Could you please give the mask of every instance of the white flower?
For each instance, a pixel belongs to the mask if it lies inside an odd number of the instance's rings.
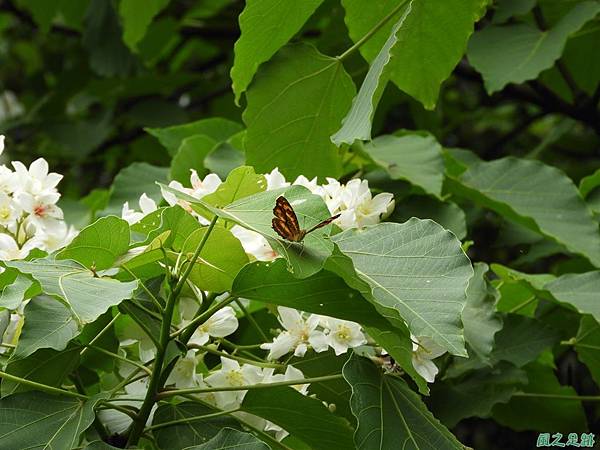
[[[221,356],[221,369],[213,373],[205,378],[206,383],[213,387],[240,387],[259,383],[263,378],[262,370],[256,366],[245,364],[240,367],[239,362]],[[239,390],[237,391],[223,391],[214,393],[215,402],[218,407],[222,409],[232,409],[238,407],[241,403],[247,391],[245,390]]]
[[[13,161],[12,164],[15,170],[16,177],[20,184],[20,188],[32,196],[44,196],[47,203],[55,204],[60,197],[55,188],[63,177],[63,176],[56,173],[49,173],[49,167],[47,162],[44,158],[39,158],[30,165],[28,170],[24,164],[19,161]]]
[[[192,188],[192,192],[191,195],[196,198],[199,199],[203,197],[216,191],[222,183],[222,181],[218,175],[213,173],[208,174],[203,180],[199,178],[197,172],[193,169],[191,169],[191,175],[190,180]]]
[[[267,191],[276,189],[290,186],[290,183],[286,181],[284,176],[280,173],[277,167],[268,174],[263,174],[267,182]]]
[[[144,192],[139,198],[138,202],[141,212],[139,212],[129,208],[129,203],[125,202],[123,206],[121,215],[122,219],[126,220],[129,224],[133,224],[138,222],[144,217],[152,212],[157,211],[157,206],[155,201],[147,196]]]
[[[68,225],[64,222],[60,221],[51,229],[39,230],[32,239],[35,243],[36,247],[44,250],[50,252],[57,250],[64,247],[69,244],[78,233],[74,227]]]
[[[198,363],[198,359],[194,350],[189,350],[184,358],[180,358],[176,363],[165,384],[170,385],[174,384],[176,388],[188,388],[197,386],[199,379],[196,373],[196,367]]]
[[[394,206],[393,194],[387,193],[380,193],[373,198],[368,186],[368,180],[353,179],[348,182],[341,193],[341,215],[336,223],[343,229],[352,228],[356,227],[361,228],[368,225],[373,225],[379,222],[381,218],[391,213]]]
[[[235,311],[230,306],[226,306],[214,313],[208,320],[198,327],[189,342],[198,345],[203,345],[209,341],[210,337],[225,337],[235,332],[238,327],[238,319],[236,318]]]
[[[6,234],[0,234],[0,259],[5,261],[9,260],[13,260],[24,259],[35,246],[34,242],[30,241],[21,247],[17,243],[12,237]]]
[[[27,219],[27,223],[33,225],[36,230],[57,229],[63,219],[63,211],[55,204],[61,194],[53,192],[49,192],[35,196],[26,192],[22,192],[17,195],[16,200],[28,215]]]
[[[315,176],[312,180],[308,180],[305,176],[301,175],[293,182],[293,185],[300,185],[305,187],[310,190],[310,192],[323,198],[324,198],[326,194],[325,190],[322,186],[318,185],[317,178]]]
[[[342,194],[345,188],[336,179],[327,177],[326,179],[328,183],[322,186],[325,193],[325,197],[324,199],[331,214],[335,214],[339,212],[342,208]]]
[[[22,210],[19,204],[11,197],[4,192],[0,190],[0,225],[7,227],[13,223],[21,216]]]
[[[354,322],[333,318],[327,318],[326,322],[327,326],[327,343],[334,349],[336,356],[347,352],[349,348],[353,348],[367,343],[367,341],[363,333],[362,333],[360,325]]]
[[[323,332],[316,329],[319,324],[319,317],[316,315],[311,315],[305,320],[300,312],[294,309],[285,307],[278,307],[280,322],[286,330],[281,333],[274,339],[272,343],[266,343],[261,345],[262,349],[269,350],[268,359],[277,359],[293,350],[295,355],[302,358],[310,345],[317,352],[327,351],[328,346],[327,339]]]
[[[271,247],[266,239],[261,234],[237,225],[236,225],[231,228],[231,232],[241,243],[246,253],[252,256],[257,260],[262,261],[273,261],[278,255]]]
[[[416,371],[429,383],[433,382],[439,370],[432,360],[440,356],[446,352],[446,350],[433,341],[430,337],[416,337],[411,334],[411,338],[413,341],[413,345],[412,364]]]

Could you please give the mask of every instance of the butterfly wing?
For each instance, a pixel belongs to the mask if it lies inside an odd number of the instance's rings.
[[[276,199],[276,204],[273,210],[274,217],[272,220],[272,228],[283,238],[290,241],[297,242],[301,241],[305,235],[304,231],[300,229],[297,217],[289,202],[282,195]]]

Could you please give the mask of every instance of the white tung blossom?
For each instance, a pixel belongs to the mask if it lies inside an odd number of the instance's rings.
[[[354,322],[332,318],[326,318],[325,322],[326,326],[327,344],[332,347],[336,355],[339,355],[347,352],[349,348],[354,348],[367,343],[365,336],[363,333],[359,324]]]
[[[121,215],[122,219],[126,220],[130,224],[134,224],[140,221],[144,217],[149,214],[157,210],[157,205],[155,201],[143,193],[139,198],[138,202],[141,212],[129,208],[129,202],[125,202],[123,206]]]
[[[434,381],[439,369],[432,360],[446,353],[446,350],[433,341],[430,337],[416,337],[411,334],[411,338],[413,342],[412,364],[415,369],[427,382],[431,383]]]
[[[230,306],[226,306],[220,309],[205,322],[196,329],[189,342],[198,345],[203,345],[209,341],[210,337],[225,337],[235,332],[238,327],[238,319],[236,318],[235,311]]]
[[[225,357],[221,357],[221,368],[207,376],[204,380],[210,387],[239,387],[256,384],[261,382],[263,378],[262,369],[249,364],[245,364],[240,366],[238,362]],[[239,390],[235,391],[222,391],[214,393],[214,398],[217,406],[222,409],[232,409],[238,407],[242,402],[247,390]]]
[[[303,357],[310,346],[317,352],[327,351],[328,346],[327,339],[324,333],[317,329],[320,321],[320,317],[316,315],[310,315],[306,320],[301,313],[296,309],[284,307],[278,307],[279,319],[285,330],[278,335],[271,343],[262,344],[261,348],[265,350],[269,350],[268,359],[278,359],[288,353],[293,351],[295,356]]]

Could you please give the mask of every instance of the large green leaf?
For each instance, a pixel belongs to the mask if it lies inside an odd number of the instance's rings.
[[[474,372],[457,382],[452,381],[446,383],[436,382],[431,392],[431,407],[436,417],[440,419],[446,426],[453,427],[462,419],[470,417],[489,417],[495,404],[508,402],[514,393],[524,385],[528,383],[528,377],[524,371],[508,364],[504,364],[494,368]]]
[[[129,202],[129,206],[134,209],[137,209],[140,196],[144,193],[153,200],[158,203],[162,199],[160,190],[155,182],[167,182],[168,174],[168,168],[158,167],[142,162],[136,162],[121,170],[114,180],[111,189],[111,196],[107,207],[103,210],[101,214],[106,215],[110,214],[121,215],[122,207],[125,202]]]
[[[98,400],[98,396],[86,402],[77,399],[52,395],[40,392],[28,392],[0,400],[0,447],[7,449],[70,449],[79,447],[80,436],[92,423],[95,417],[93,409]]]
[[[495,421],[516,431],[531,430],[543,432],[548,430],[565,433],[584,431],[587,427],[585,415],[580,401],[575,399],[567,400],[553,397],[574,397],[578,395],[573,387],[561,385],[554,372],[554,368],[534,361],[525,367],[529,381],[527,385],[522,388],[526,396],[515,396],[507,403],[500,403],[495,405],[492,411],[492,416]]]
[[[246,394],[241,409],[246,412],[262,417],[278,425],[295,437],[306,443],[311,449],[320,450],[347,450],[352,448],[351,429],[346,421],[330,412],[321,401],[303,395],[291,387],[273,387],[269,389],[251,390]],[[323,430],[328,430],[324,434]]]
[[[80,347],[73,345],[64,350],[59,352],[49,348],[43,348],[25,358],[10,362],[5,369],[6,372],[15,376],[46,385],[60,387],[68,376],[77,366],[79,359]],[[2,397],[21,392],[33,390],[31,386],[14,381],[4,379],[0,385]]]
[[[248,104],[242,118],[248,127],[245,142],[247,163],[254,166],[257,172],[267,173],[277,166],[286,177],[293,178],[302,175],[313,177],[340,176],[341,164],[336,146],[330,141],[330,136],[339,126],[344,114],[350,107],[355,90],[352,80],[346,72],[340,60],[320,54],[314,47],[304,44],[286,46],[268,63],[261,68],[247,93]]]
[[[252,434],[229,428],[224,428],[215,436],[207,442],[203,444],[186,448],[186,450],[228,450],[237,448],[249,450],[270,450],[271,447],[257,438]]]
[[[89,268],[94,266],[96,270],[103,270],[112,267],[117,258],[128,250],[130,238],[129,224],[124,220],[114,216],[107,216],[99,219],[95,222],[85,228],[75,237],[71,243],[56,255],[57,259],[71,259],[76,261]]]
[[[97,277],[89,270],[72,260],[54,260],[52,256],[47,258],[30,261],[15,261],[5,262],[8,266],[16,268],[21,272],[30,275],[40,283],[44,292],[57,297],[66,304],[79,324],[91,323],[111,307],[118,304],[124,300],[130,298],[137,287],[137,281],[125,282],[120,282],[111,278]]]
[[[556,300],[571,305],[579,312],[583,314],[591,314],[596,320],[600,320],[600,271],[595,271],[579,274],[571,274],[563,275],[544,286],[553,296]]]
[[[370,303],[363,298],[358,292],[348,287],[340,277],[330,272],[323,270],[307,278],[297,279],[287,270],[285,261],[281,258],[271,262],[256,262],[246,265],[238,274],[233,284],[232,295],[261,302],[293,308],[308,312],[354,321],[365,325],[378,326],[384,328],[391,328],[391,324],[381,317]]]
[[[69,309],[59,301],[53,298],[45,296],[37,296],[26,305],[24,312],[25,322],[22,328],[17,347],[11,357],[12,360],[25,358],[40,348],[52,348],[59,351],[65,349],[69,341],[78,334],[78,326]]]
[[[190,280],[202,290],[221,292],[231,289],[234,278],[242,267],[248,262],[248,258],[239,240],[229,231],[224,228],[218,226],[213,229],[204,246],[190,274]],[[184,243],[182,253],[190,260],[208,230],[206,226],[193,232]]]
[[[437,100],[440,85],[450,74],[463,55],[469,37],[473,31],[473,26],[486,2],[482,0],[422,0],[411,2],[411,10],[396,34],[398,43],[393,47],[389,66],[392,81],[402,90],[421,102],[428,109],[433,109]],[[362,0],[344,0],[343,4],[346,11],[345,20],[353,41],[357,42],[389,14],[400,16],[402,2],[379,1],[373,2],[366,9]],[[395,21],[392,19],[382,26],[370,40],[359,49],[368,61],[373,61],[389,35]]]
[[[389,70],[385,70],[392,56],[391,52],[398,40],[397,32],[402,26],[406,18],[411,11],[412,0],[404,10],[398,21],[394,25],[388,38],[377,55],[372,62],[357,95],[353,100],[351,108],[343,120],[342,125],[331,137],[332,142],[339,147],[343,143],[352,145],[355,140],[371,140],[372,119],[378,102],[387,83]]]
[[[167,238],[163,240],[164,247],[176,250],[181,250],[183,244],[190,234],[201,227],[197,219],[179,205],[175,205],[170,207],[162,208],[146,216],[139,222],[130,228],[135,233],[139,233],[143,239],[139,241],[139,245],[148,245],[155,239],[168,233]]]
[[[454,233],[458,239],[464,239],[467,234],[467,230],[466,217],[464,211],[454,203],[447,201],[443,202],[434,198],[427,196],[411,196],[407,199],[397,200],[395,210],[387,220],[400,223],[406,221],[412,217],[417,217],[423,219],[431,219]]]
[[[23,275],[17,273],[15,278],[3,288],[0,297],[0,308],[4,308],[13,310],[19,307],[24,300],[31,297],[30,293],[32,294],[38,289],[34,284],[31,279]]]
[[[133,52],[137,50],[137,45],[145,35],[147,30],[153,19],[169,2],[169,0],[121,0],[119,7],[119,13],[121,17],[123,26],[123,40]]]
[[[541,72],[552,67],[561,56],[568,38],[596,15],[600,10],[600,5],[595,1],[587,1],[576,4],[552,29],[542,31],[527,24],[516,24],[505,26],[490,26],[474,34],[469,44],[468,57],[471,64],[482,74],[487,92],[491,93],[500,90],[509,83],[518,83],[537,78]]]
[[[182,125],[178,125],[164,128],[147,128],[146,131],[158,139],[161,144],[167,149],[170,155],[175,155],[185,139],[197,135],[204,135],[214,140],[216,143],[225,141],[230,137],[242,130],[242,126],[239,124],[230,120],[222,118],[210,118],[200,120]]]
[[[326,205],[321,198],[310,193],[308,189],[298,185],[262,192],[239,200],[221,209],[213,207],[202,200],[198,200],[190,196],[163,185],[163,189],[174,194],[179,198],[188,202],[201,214],[208,212],[262,234],[277,253],[286,258],[290,269],[296,278],[302,278],[307,277],[319,271],[333,251],[333,245],[327,235],[331,229],[331,225],[322,228],[308,234],[300,244],[282,240],[272,228],[273,208],[278,197],[282,195],[291,203],[297,216],[301,228],[307,229],[319,223],[330,215]]]
[[[595,382],[600,386],[600,324],[590,315],[583,315],[581,319],[579,328],[573,344],[579,358],[588,368]]]
[[[476,162],[457,179],[449,179],[451,190],[497,212],[505,217],[544,235],[564,245],[571,251],[583,255],[595,265],[600,267],[600,235],[597,224],[586,206],[573,182],[560,170],[537,161],[527,160],[510,157],[488,162]]]
[[[343,374],[352,389],[351,408],[359,423],[353,438],[356,448],[360,450],[401,448],[407,450],[432,450],[463,449],[462,445],[429,411],[418,395],[409,388],[401,378],[390,375],[385,375],[368,359],[353,355],[344,367]]]
[[[511,314],[505,318],[503,327],[495,336],[495,345],[491,355],[492,360],[497,361],[507,361],[512,363],[518,367],[521,367],[537,358],[539,354],[546,349],[552,347],[559,339],[558,333],[553,329],[538,320],[518,315]]]
[[[216,191],[202,198],[207,203],[217,207],[222,208],[240,199],[266,190],[267,186],[267,182],[265,176],[260,174],[255,173],[253,168],[248,166],[241,166],[231,171],[225,181],[218,187]]]
[[[373,140],[370,144],[366,145],[365,149],[373,159],[386,169],[392,179],[400,179],[407,180],[412,184],[421,188],[426,192],[440,198],[444,176],[444,164],[441,146],[434,137],[426,133],[416,133],[403,133],[399,136],[389,135],[381,136]]]
[[[199,420],[178,423],[171,425],[166,425],[153,431],[160,449],[169,450],[178,450],[204,444],[217,435],[224,427],[237,428],[238,424],[236,420],[230,417],[224,416]],[[158,425],[173,421],[206,415],[215,412],[214,410],[197,402],[187,401],[177,404],[163,404],[158,407],[153,417],[152,424]]]
[[[499,296],[497,292],[488,282],[485,275],[488,270],[488,266],[484,263],[476,263],[474,266],[474,274],[470,281],[467,290],[467,301],[465,307],[462,312],[462,320],[464,328],[465,339],[470,348],[482,361],[487,361],[492,351],[494,344],[494,336],[502,327],[502,320],[496,312],[495,305]]]
[[[179,181],[185,185],[189,185],[191,172],[191,169],[195,169],[200,176],[206,175],[207,171],[204,161],[208,154],[218,146],[218,142],[206,135],[199,134],[184,138],[178,148],[171,161],[170,174],[171,179]]]
[[[299,31],[306,21],[324,0],[307,0],[299,2],[282,2],[278,0],[248,0],[244,9],[238,18],[241,34],[234,47],[234,63],[231,71],[232,87],[235,94],[235,100],[238,105],[241,94],[245,91],[252,80],[259,66],[268,60]]]
[[[466,302],[465,292],[469,280],[473,275],[473,270],[456,237],[433,221],[413,218],[402,224],[384,223],[361,230],[348,230],[331,238],[344,254],[351,258],[358,277],[370,287],[369,299],[373,302],[380,313],[386,317],[399,313],[406,322],[414,335],[429,337],[453,354],[466,356],[460,314]]]

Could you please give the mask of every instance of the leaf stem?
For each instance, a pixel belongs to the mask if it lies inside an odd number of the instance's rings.
[[[138,285],[142,287],[142,288],[150,298],[158,309],[160,311],[164,310],[163,309],[163,305],[136,275],[124,264],[120,266],[137,281],[138,281]]]
[[[86,395],[80,394],[76,392],[70,391],[39,383],[29,380],[12,375],[2,371],[0,371],[0,378],[16,382],[33,387],[42,391],[58,394],[80,399],[87,400],[90,398]]]
[[[157,395],[158,400],[174,396],[197,393],[205,393],[227,391],[234,391],[245,390],[262,389],[283,386],[290,386],[306,384],[342,379],[342,374],[336,374],[334,375],[330,375],[318,377],[284,381],[271,383],[260,383],[252,385],[240,386],[209,387],[207,388],[189,388],[177,390],[167,390],[162,392]]]
[[[249,359],[217,350],[208,346],[193,344],[189,344],[187,348],[193,348],[201,350],[215,355],[220,356],[241,362],[253,365],[260,367],[284,369],[287,365],[275,363],[268,363]]]
[[[109,351],[100,347],[94,346],[88,344],[86,348],[91,348],[94,350],[107,355],[111,357],[135,366],[136,367],[144,371],[149,375],[152,375],[152,371],[147,367],[140,363],[136,361],[131,360],[123,356]]]
[[[391,19],[404,7],[408,0],[403,0],[387,15],[383,18],[360,39],[353,45],[343,53],[336,58],[341,61],[342,61],[360,48],[364,44],[375,34]]]
[[[157,401],[157,394],[166,379],[168,374],[163,372],[163,368],[167,347],[171,338],[170,334],[171,322],[172,322],[175,304],[192,270],[219,217],[215,216],[208,227],[201,241],[196,249],[188,266],[183,274],[178,280],[175,286],[170,292],[164,309],[160,332],[159,343],[146,395],[139,412],[133,422],[129,434],[127,446],[136,446],[144,431],[144,428],[155,402]]]
[[[88,350],[91,347],[107,332],[121,315],[119,311],[109,322],[87,345],[87,346],[82,349],[80,353],[80,357],[82,357]]]
[[[240,408],[237,408],[229,410],[224,410],[199,416],[187,417],[157,424],[146,428],[146,430],[154,430],[177,424],[185,423],[217,417],[230,414],[240,410]]]

